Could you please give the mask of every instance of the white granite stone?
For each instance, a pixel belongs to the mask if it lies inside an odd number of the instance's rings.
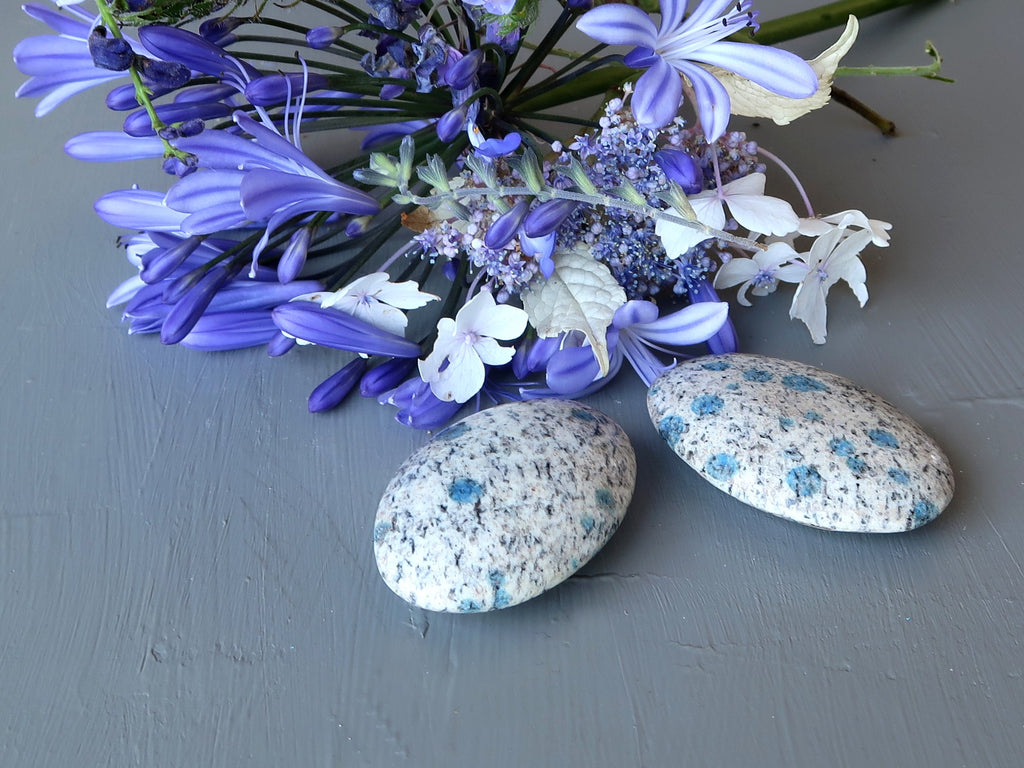
[[[635,455],[625,432],[605,414],[576,402],[547,399],[501,405],[473,414],[441,432],[406,461],[389,484],[378,507],[373,534],[377,566],[386,584],[407,602],[427,610],[450,612],[480,612],[516,605],[562,582],[592,557],[610,538],[623,518],[633,492],[636,473]]]
[[[916,423],[874,394],[844,378],[800,363],[747,354],[731,354],[685,361],[655,381],[647,396],[651,419],[671,448],[706,480],[746,504],[793,521],[827,530],[862,532],[898,532],[914,529],[934,519],[949,503],[955,486],[949,462],[939,447]]]

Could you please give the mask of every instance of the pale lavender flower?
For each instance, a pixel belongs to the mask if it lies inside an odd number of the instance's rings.
[[[793,54],[766,46],[722,41],[741,28],[757,25],[751,0],[702,0],[687,17],[687,0],[661,0],[661,21],[658,27],[648,14],[635,6],[615,3],[598,6],[580,18],[576,26],[588,36],[607,44],[633,45],[634,49],[623,59],[627,65],[648,69],[637,82],[632,98],[632,109],[642,127],[662,127],[675,119],[682,96],[681,75],[685,76],[692,86],[701,125],[709,141],[714,141],[726,131],[730,110],[730,99],[724,85],[702,65],[715,66],[733,72],[783,96],[801,99],[814,94],[818,87],[817,76],[809,64]]]

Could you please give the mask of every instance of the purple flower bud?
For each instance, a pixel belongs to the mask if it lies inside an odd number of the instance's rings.
[[[419,429],[432,429],[443,425],[449,421],[462,406],[454,401],[442,401],[433,394],[428,383],[423,381],[419,376],[414,376],[390,391],[381,394],[378,398],[378,403],[394,405],[399,408],[396,419],[404,425]]]
[[[231,114],[231,108],[224,104],[218,103],[170,103],[155,107],[158,117],[165,123],[176,123],[196,119],[203,120],[227,117]],[[127,116],[122,126],[125,133],[131,136],[151,136],[155,134],[149,114],[144,110],[137,110]]]
[[[107,37],[107,29],[102,26],[96,26],[89,35],[88,42],[88,50],[96,67],[113,71],[123,71],[128,69],[131,65],[135,55],[128,41],[119,37]]]
[[[452,142],[464,128],[468,113],[468,106],[463,104],[447,112],[439,118],[436,127],[437,136],[442,141],[446,143]]]
[[[138,12],[143,11],[153,6],[154,0],[126,0],[128,10],[131,12]]]
[[[316,387],[309,396],[308,405],[309,413],[319,413],[332,409],[339,405],[345,397],[349,394],[365,372],[368,364],[364,358],[356,358]]]
[[[297,342],[295,338],[278,331],[277,335],[271,338],[267,345],[267,352],[270,357],[277,357],[285,354],[296,346]]]
[[[188,83],[191,78],[191,71],[184,65],[177,62],[159,61],[140,56],[136,58],[136,67],[143,82],[147,87],[165,92],[179,88]]]
[[[256,78],[246,85],[245,95],[254,106],[269,106],[284,103],[297,97],[302,91],[304,84],[308,91],[324,90],[328,84],[327,78],[322,74],[312,73],[305,77],[303,73],[290,73],[288,74],[273,74]]]
[[[183,178],[196,170],[198,166],[198,158],[190,154],[183,157],[173,156],[169,156],[163,161],[162,166],[163,171],[168,174]]]
[[[223,351],[258,346],[266,343],[279,332],[274,324],[269,310],[214,312],[201,316],[192,329],[179,343],[183,346],[204,351]]]
[[[702,169],[695,159],[685,151],[677,149],[663,149],[654,154],[655,160],[670,180],[675,181],[688,194],[694,194],[702,190],[704,179]]]
[[[307,44],[314,49],[325,49],[331,46],[339,39],[343,32],[342,27],[330,26],[323,26],[310,29],[306,35]]]
[[[444,277],[450,281],[454,281],[457,277],[460,265],[460,261],[459,258],[452,258],[443,265],[442,270]]]
[[[352,218],[346,225],[345,230],[346,235],[353,238],[358,237],[366,233],[373,219],[373,216],[360,216]]]
[[[525,200],[519,202],[511,209],[497,218],[489,227],[484,238],[484,243],[488,248],[497,249],[506,245],[514,238],[529,210],[530,202]]]
[[[527,237],[534,238],[544,236],[556,231],[561,224],[571,215],[578,205],[575,201],[560,199],[547,201],[536,207],[527,215],[523,224],[523,230]]]
[[[155,248],[142,256],[142,269],[139,275],[143,281],[150,284],[155,284],[168,276],[184,262],[199,246],[204,239],[199,236],[192,236],[181,240],[175,245],[165,248]]]
[[[298,229],[293,233],[277,265],[277,274],[279,281],[283,284],[291,283],[298,276],[305,264],[309,247],[313,233],[310,227],[306,226]]]
[[[296,337],[324,346],[372,355],[376,354],[392,357],[418,357],[421,351],[419,345],[394,334],[387,332],[342,311],[331,308],[323,308],[313,302],[295,301],[275,307],[273,316],[280,329]]]
[[[360,391],[363,396],[375,398],[396,387],[411,374],[416,364],[415,358],[393,358],[378,365],[367,372],[360,381]]]
[[[464,56],[449,68],[446,75],[446,81],[454,90],[460,90],[470,86],[484,60],[484,52],[479,49],[474,49]]]
[[[567,7],[574,11],[581,12],[589,10],[594,6],[593,0],[567,0]]]
[[[222,47],[235,41],[233,31],[247,21],[243,18],[235,17],[224,17],[205,20],[199,27],[199,34],[213,44]]]
[[[168,345],[180,342],[194,327],[220,289],[238,272],[239,267],[226,262],[214,267],[207,271],[184,296],[175,303],[168,314],[161,329],[161,342]]]

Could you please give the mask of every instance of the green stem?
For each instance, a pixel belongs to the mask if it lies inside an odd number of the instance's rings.
[[[850,109],[870,122],[878,128],[884,136],[893,136],[897,133],[895,123],[877,112],[842,89],[832,86],[831,96],[834,101]]]
[[[838,1],[769,21],[760,25],[755,37],[756,42],[767,45],[789,40],[845,24],[849,15],[854,15],[860,19],[906,5],[933,3],[938,0],[838,0]],[[730,38],[739,41],[750,41],[748,33],[740,32]]]

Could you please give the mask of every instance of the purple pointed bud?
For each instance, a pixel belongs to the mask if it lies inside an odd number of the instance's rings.
[[[172,103],[160,105],[155,108],[157,116],[165,123],[171,124],[195,119],[202,120],[228,117],[232,111],[227,105],[219,103]],[[123,124],[123,129],[126,134],[137,137],[150,136],[155,135],[150,115],[144,110],[140,109],[128,115]]]
[[[166,92],[179,88],[188,83],[191,78],[191,71],[184,65],[177,62],[159,61],[140,56],[136,58],[136,67],[143,82],[149,88]]]
[[[567,0],[567,7],[573,11],[582,12],[589,10],[594,6],[593,0]]]
[[[246,85],[245,95],[254,106],[269,106],[283,103],[296,98],[303,91],[304,85],[307,91],[324,90],[328,85],[328,80],[324,75],[313,73],[306,75],[302,73],[291,73],[287,74],[273,74],[256,78]]]
[[[270,310],[208,313],[200,317],[189,333],[179,342],[182,346],[203,351],[223,351],[246,348],[265,344],[279,332],[272,320]]]
[[[322,26],[310,29],[306,35],[307,44],[312,48],[317,49],[325,49],[331,46],[341,37],[343,30],[341,27],[331,26]]]
[[[438,138],[445,143],[449,143],[453,141],[463,129],[468,115],[468,106],[464,104],[447,112],[443,115],[439,119],[436,125],[436,130]]]
[[[313,302],[295,301],[276,307],[273,312],[274,319],[280,329],[298,338],[324,346],[372,355],[383,355],[391,357],[418,357],[421,351],[419,345],[394,334],[387,332],[344,312],[331,308],[323,308]]]
[[[586,346],[582,347],[569,347],[556,351],[549,359],[546,372],[546,380],[549,388],[560,395],[572,395],[581,391],[591,384],[600,373],[600,369],[592,348]]]
[[[154,4],[154,0],[126,0],[128,10],[131,12],[140,12],[148,9]]]
[[[373,216],[360,216],[352,218],[346,225],[345,230],[346,235],[353,238],[358,237],[366,233],[373,219]]]
[[[73,137],[65,143],[64,150],[70,156],[82,161],[97,162],[120,161],[162,157],[164,150],[163,142],[158,137],[130,137],[119,131],[97,131],[84,133]]]
[[[96,26],[89,35],[88,42],[88,50],[96,67],[113,71],[123,71],[128,69],[131,65],[135,55],[128,41],[119,37],[107,37],[107,29],[102,26]]]
[[[277,265],[277,275],[280,282],[285,285],[296,279],[306,262],[308,250],[313,234],[311,227],[306,226],[298,229],[293,233]]]
[[[364,358],[356,358],[316,387],[310,395],[308,402],[308,409],[310,413],[319,413],[336,408],[352,390],[366,370],[368,364]]]
[[[484,243],[488,248],[497,249],[506,245],[514,238],[529,210],[530,202],[524,200],[518,202],[508,211],[497,218],[489,227],[484,238]]]
[[[223,17],[205,20],[199,27],[199,34],[213,44],[222,47],[234,42],[235,38],[233,31],[246,22],[246,19],[235,17]]]
[[[449,68],[446,74],[446,83],[457,91],[470,86],[484,60],[484,52],[479,49],[474,49],[464,56]]]
[[[416,360],[411,358],[393,358],[374,367],[363,376],[360,382],[360,392],[363,396],[375,398],[396,387],[411,374],[416,364]]]
[[[181,240],[173,246],[168,248],[156,248],[143,255],[142,260],[143,267],[140,273],[141,280],[149,284],[155,284],[168,276],[184,262],[199,246],[204,239],[200,236],[192,236]]]
[[[185,155],[184,157],[172,156],[165,158],[162,164],[162,169],[165,173],[182,178],[188,175],[196,170],[198,166],[198,158],[193,155]]]
[[[175,303],[168,314],[161,329],[161,342],[168,345],[180,342],[194,327],[220,289],[238,272],[238,266],[225,262],[214,267],[207,271],[184,296]]]
[[[271,357],[278,357],[285,354],[298,344],[295,338],[278,331],[277,335],[273,337],[268,341],[267,348],[268,355]]]
[[[703,171],[695,159],[685,151],[676,149],[664,149],[654,153],[654,159],[670,180],[675,181],[688,194],[695,194],[702,191],[704,182]]]
[[[527,237],[534,238],[544,236],[555,232],[558,228],[573,212],[579,203],[571,200],[556,199],[544,202],[528,213],[523,224],[523,230]]]
[[[380,394],[377,402],[393,405],[399,408],[396,419],[404,425],[419,429],[432,429],[443,425],[449,421],[462,406],[454,401],[442,401],[433,394],[428,384],[415,375],[391,391]]]
[[[460,264],[460,259],[456,257],[457,258],[452,258],[445,263],[442,268],[443,275],[450,281],[454,281],[458,275]]]

